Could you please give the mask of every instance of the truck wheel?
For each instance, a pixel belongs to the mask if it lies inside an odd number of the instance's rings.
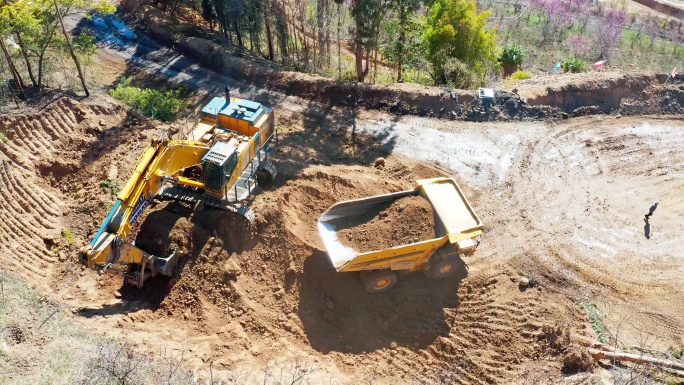
[[[369,293],[373,294],[387,291],[391,289],[395,286],[398,281],[398,276],[394,271],[388,270],[379,270],[362,274],[361,278],[364,286]]]
[[[455,260],[440,260],[433,265],[430,270],[430,278],[435,279],[443,279],[449,277],[453,275],[457,272],[459,268],[459,263]]]

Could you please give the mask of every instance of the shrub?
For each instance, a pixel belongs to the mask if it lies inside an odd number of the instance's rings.
[[[458,84],[466,88],[476,87],[485,82],[487,75],[496,68],[496,53],[497,49],[495,29],[487,27],[491,11],[478,12],[476,2],[468,0],[435,0],[430,8],[423,34],[423,41],[425,45],[425,59],[430,63],[432,75],[436,85],[449,84]]]
[[[185,94],[184,90],[176,89],[162,93],[156,90],[147,88],[143,89],[136,87],[130,86],[130,79],[123,77],[117,87],[109,92],[112,96],[147,116],[164,121],[169,121],[175,118],[177,113],[187,105],[185,101],[181,99]]]
[[[120,190],[120,186],[119,181],[116,180],[112,181],[108,179],[100,182],[100,187],[102,187],[109,188],[112,196],[116,196]]]
[[[455,59],[444,64],[443,69],[447,85],[461,89],[467,89],[475,86],[479,86],[482,82],[481,78],[464,63],[459,60]]]
[[[602,321],[605,316],[596,306],[587,302],[581,302],[580,305],[587,313],[590,322],[597,335],[599,342],[604,343],[608,343],[607,332],[605,326]]]
[[[585,61],[578,58],[571,58],[573,59],[566,60],[562,65],[563,70],[566,72],[577,73],[586,71],[587,66]]]
[[[517,81],[531,78],[531,76],[529,72],[524,70],[520,70],[512,74],[511,77],[513,80],[517,80]]]
[[[75,236],[73,232],[68,229],[62,229],[61,233],[62,237],[64,237],[67,242],[68,245],[73,245],[73,244],[75,240]]]
[[[498,59],[498,61],[501,65],[504,71],[504,76],[511,74],[521,66],[524,60],[525,54],[524,49],[518,45],[514,44],[504,48],[501,54]]]
[[[511,88],[515,87],[516,84],[521,80],[529,79],[531,76],[529,72],[527,71],[521,70],[514,73],[510,76],[508,78],[504,79],[504,88],[510,89]]]

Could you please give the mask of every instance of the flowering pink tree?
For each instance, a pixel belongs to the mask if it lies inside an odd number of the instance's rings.
[[[659,35],[660,34],[660,30],[659,28],[654,21],[650,20],[648,20],[644,25],[643,32],[648,35],[650,44],[650,47],[653,47],[655,40]]]
[[[586,53],[590,46],[591,41],[586,36],[582,35],[573,35],[567,39],[566,44],[570,49],[575,57],[580,57],[584,53]]]
[[[563,40],[564,32],[568,30],[577,20],[577,15],[581,15],[583,10],[589,6],[590,0],[531,0],[531,5],[540,11],[544,17],[543,34],[542,44],[546,42],[550,39],[560,42]]]
[[[621,44],[623,36],[623,31],[628,19],[626,13],[620,10],[608,10],[602,14],[600,18],[597,19],[594,30],[595,32],[594,40],[597,51],[602,58],[606,59],[610,56],[610,52]]]

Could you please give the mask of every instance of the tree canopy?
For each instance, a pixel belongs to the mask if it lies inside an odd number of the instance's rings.
[[[423,37],[426,48],[426,57],[432,66],[432,75],[436,84],[448,84],[466,86],[470,86],[481,83],[485,80],[486,75],[496,67],[497,49],[495,32],[487,27],[487,21],[491,13],[487,11],[478,14],[475,2],[468,0],[435,0],[430,10],[425,31]]]

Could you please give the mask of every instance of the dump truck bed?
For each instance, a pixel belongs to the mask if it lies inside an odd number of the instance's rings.
[[[334,205],[318,219],[318,229],[331,261],[338,271],[355,271],[390,268],[396,270],[416,270],[427,261],[436,249],[448,242],[455,244],[467,238],[473,238],[482,234],[483,226],[455,181],[449,178],[436,178],[417,181],[416,189],[341,202]],[[359,218],[370,212],[376,211],[394,201],[411,195],[420,195],[429,201],[433,209],[435,222],[434,236],[428,239],[378,250],[376,245],[368,245],[368,250],[357,250],[341,242],[338,235],[339,230],[360,225]]]

